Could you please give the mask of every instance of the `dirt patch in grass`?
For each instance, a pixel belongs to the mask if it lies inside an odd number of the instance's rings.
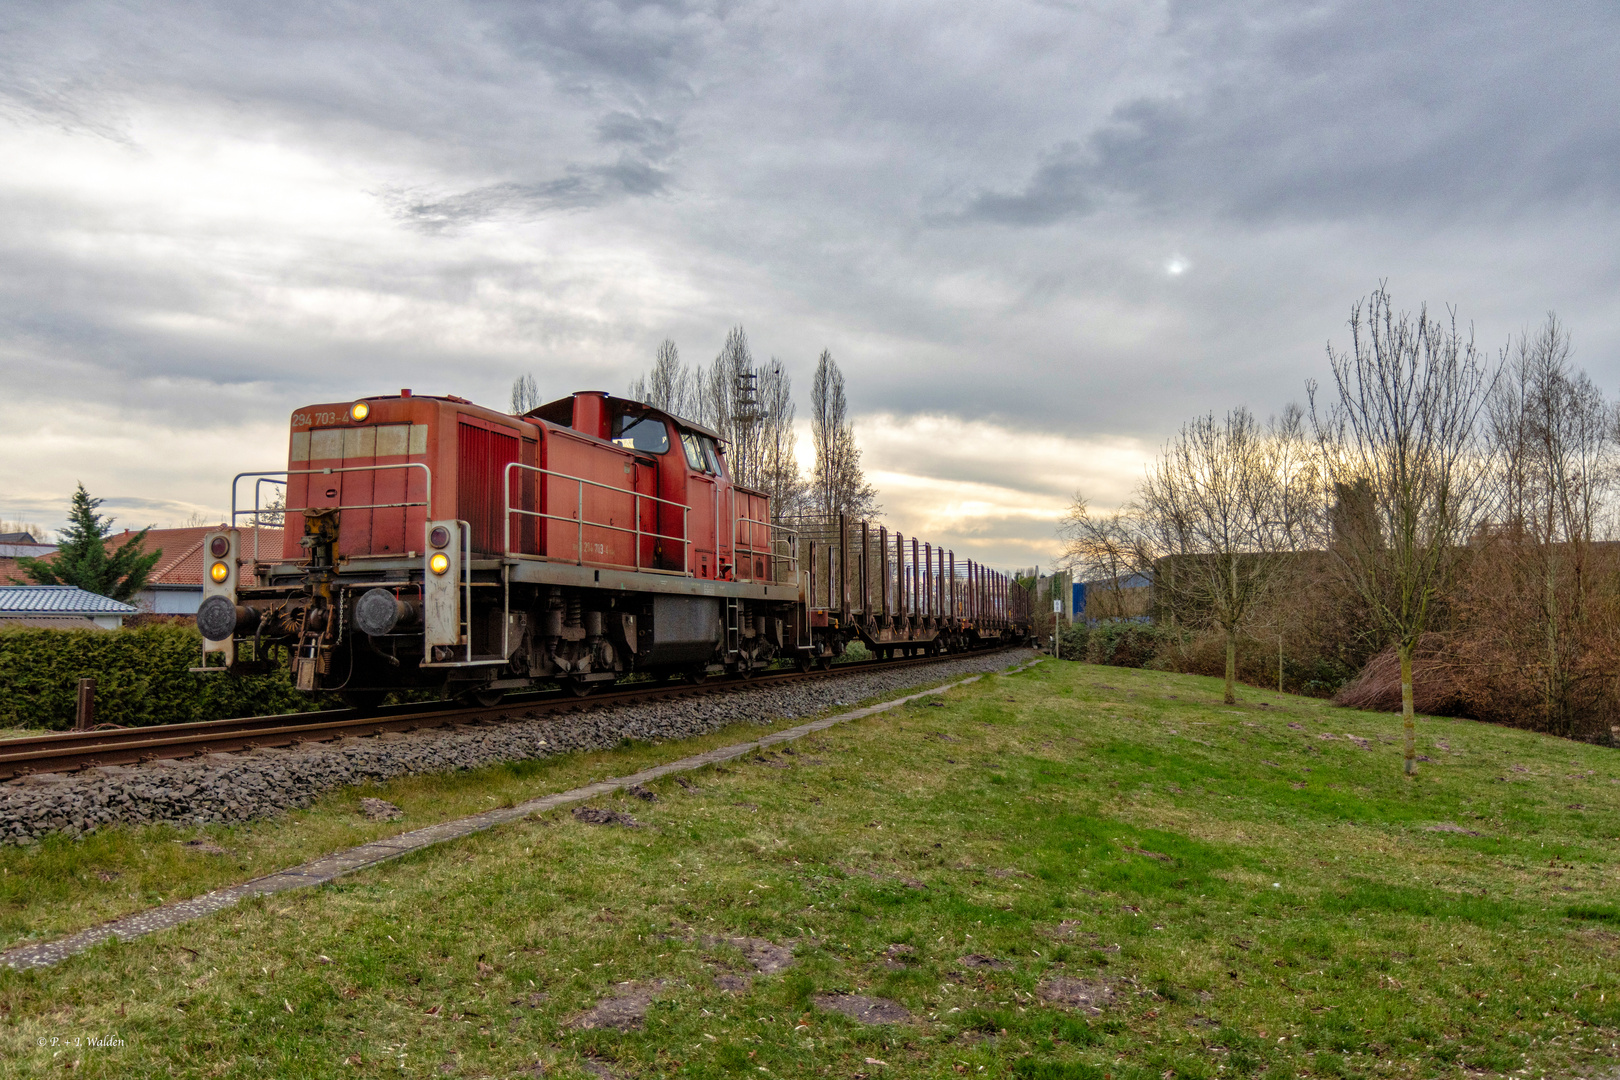
[[[629,814],[598,807],[576,807],[571,813],[574,819],[583,823],[597,825],[613,825],[630,828],[642,828],[643,824]]]
[[[705,947],[728,946],[738,949],[759,974],[771,975],[793,966],[794,956],[792,948],[759,938],[742,936],[732,937],[705,936],[700,940]]]
[[[596,1005],[568,1021],[566,1027],[579,1030],[612,1029],[625,1032],[642,1030],[645,1025],[646,1014],[663,983],[657,981],[641,983],[631,982],[622,983],[608,996],[601,999]]]
[[[969,954],[959,958],[959,962],[965,967],[972,969],[1003,970],[1010,970],[1013,965],[1005,960],[980,954]]]
[[[903,1006],[889,999],[842,993],[815,994],[812,999],[818,1008],[843,1014],[864,1024],[875,1025],[909,1023],[913,1018],[913,1014]]]
[[[1098,1015],[1107,1007],[1113,1004],[1116,996],[1113,986],[1107,981],[1057,976],[1043,981],[1038,988],[1038,994],[1042,1001],[1064,1008],[1080,1010],[1092,1015]]]

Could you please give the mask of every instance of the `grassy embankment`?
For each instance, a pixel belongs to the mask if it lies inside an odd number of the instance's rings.
[[[514,1076],[579,1074],[592,1056],[621,1075],[1154,1077],[1531,1075],[1608,1076],[1620,1065],[1620,938],[1615,893],[1620,799],[1615,752],[1467,722],[1423,721],[1421,776],[1401,778],[1396,719],[1248,689],[1244,707],[1223,708],[1213,679],[1050,663],[949,693],[941,709],[919,704],[817,736],[775,760],[693,775],[698,791],[663,782],[660,802],[614,801],[649,827],[597,827],[557,814],[437,848],[310,893],[285,895],[38,973],[0,973],[9,1072],[35,1074],[77,1062],[80,1075]],[[622,981],[661,982],[642,1031],[573,1030],[568,1021]],[[793,945],[795,966],[734,992],[715,986],[716,972],[747,972],[742,954],[703,936],[743,934]],[[870,1027],[814,1007],[814,995],[845,990],[895,1000],[915,1014],[908,1023]],[[1045,1004],[1039,986],[1058,975],[1114,997],[1094,1016]],[[37,1047],[51,1037],[115,1036],[112,1048]],[[564,768],[525,789],[563,787]],[[1002,970],[962,962],[964,955],[1005,961]]]

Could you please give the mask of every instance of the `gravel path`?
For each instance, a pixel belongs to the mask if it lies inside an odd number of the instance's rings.
[[[656,743],[700,735],[737,722],[765,724],[813,715],[832,707],[971,674],[1000,670],[1028,660],[1034,653],[1018,650],[835,679],[756,687],[720,695],[617,706],[581,714],[530,716],[517,712],[497,723],[435,729],[236,754],[220,754],[127,767],[107,767],[66,774],[39,774],[0,785],[0,843],[27,844],[55,831],[74,836],[114,823],[197,825],[242,822],[309,805],[320,794],[334,788],[404,775],[443,772],[585,750],[608,749],[626,738]]]

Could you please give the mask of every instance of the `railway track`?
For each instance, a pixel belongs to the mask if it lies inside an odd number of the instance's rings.
[[[902,668],[961,659],[974,653],[950,653],[932,657],[866,661],[807,672],[768,672],[749,678],[714,681],[635,684],[582,699],[566,691],[514,695],[493,706],[471,706],[451,702],[394,706],[363,714],[350,709],[167,725],[29,736],[0,741],[0,782],[36,773],[52,773],[274,747],[491,721],[513,712],[529,716],[551,712],[572,712],[628,703],[729,693],[766,686],[836,678],[857,673]]]

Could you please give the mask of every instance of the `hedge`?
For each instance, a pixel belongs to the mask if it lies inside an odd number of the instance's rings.
[[[141,726],[304,711],[320,707],[315,699],[296,690],[284,670],[273,675],[242,678],[221,674],[200,675],[187,670],[199,663],[201,638],[193,626],[157,625],[111,631],[16,628],[0,630],[0,726],[68,730],[75,724],[78,679],[93,676],[97,681],[96,722]]]

